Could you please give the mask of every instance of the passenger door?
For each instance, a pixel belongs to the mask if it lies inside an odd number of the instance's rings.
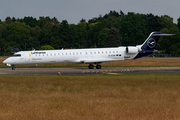
[[[30,52],[26,52],[24,53],[25,57],[25,62],[30,62],[30,56],[31,56]]]

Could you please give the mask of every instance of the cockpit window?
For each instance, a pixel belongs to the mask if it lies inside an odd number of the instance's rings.
[[[11,57],[21,57],[21,54],[15,54]]]

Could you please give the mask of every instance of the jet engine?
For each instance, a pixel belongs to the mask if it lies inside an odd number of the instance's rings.
[[[135,54],[141,51],[142,50],[137,47],[126,47],[126,53],[131,54]]]

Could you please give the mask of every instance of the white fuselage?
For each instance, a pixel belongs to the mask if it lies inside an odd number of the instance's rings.
[[[80,63],[93,64],[97,64],[107,62],[132,59],[138,54],[138,47],[131,47],[137,49],[136,51],[129,53],[127,53],[126,48],[127,47],[117,47],[115,48],[101,48],[83,49],[78,49],[60,50],[50,50],[32,51],[24,51],[15,53],[15,56],[10,57],[3,62],[4,63],[8,65],[30,64],[36,64],[55,63]]]

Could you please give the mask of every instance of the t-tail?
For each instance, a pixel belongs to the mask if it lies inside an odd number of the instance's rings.
[[[144,56],[150,55],[150,54],[154,53],[154,50],[157,44],[159,39],[160,39],[161,36],[171,36],[176,34],[167,34],[159,32],[152,32],[143,44],[138,46],[137,47],[141,49],[141,53],[140,51],[134,59],[140,58]]]

